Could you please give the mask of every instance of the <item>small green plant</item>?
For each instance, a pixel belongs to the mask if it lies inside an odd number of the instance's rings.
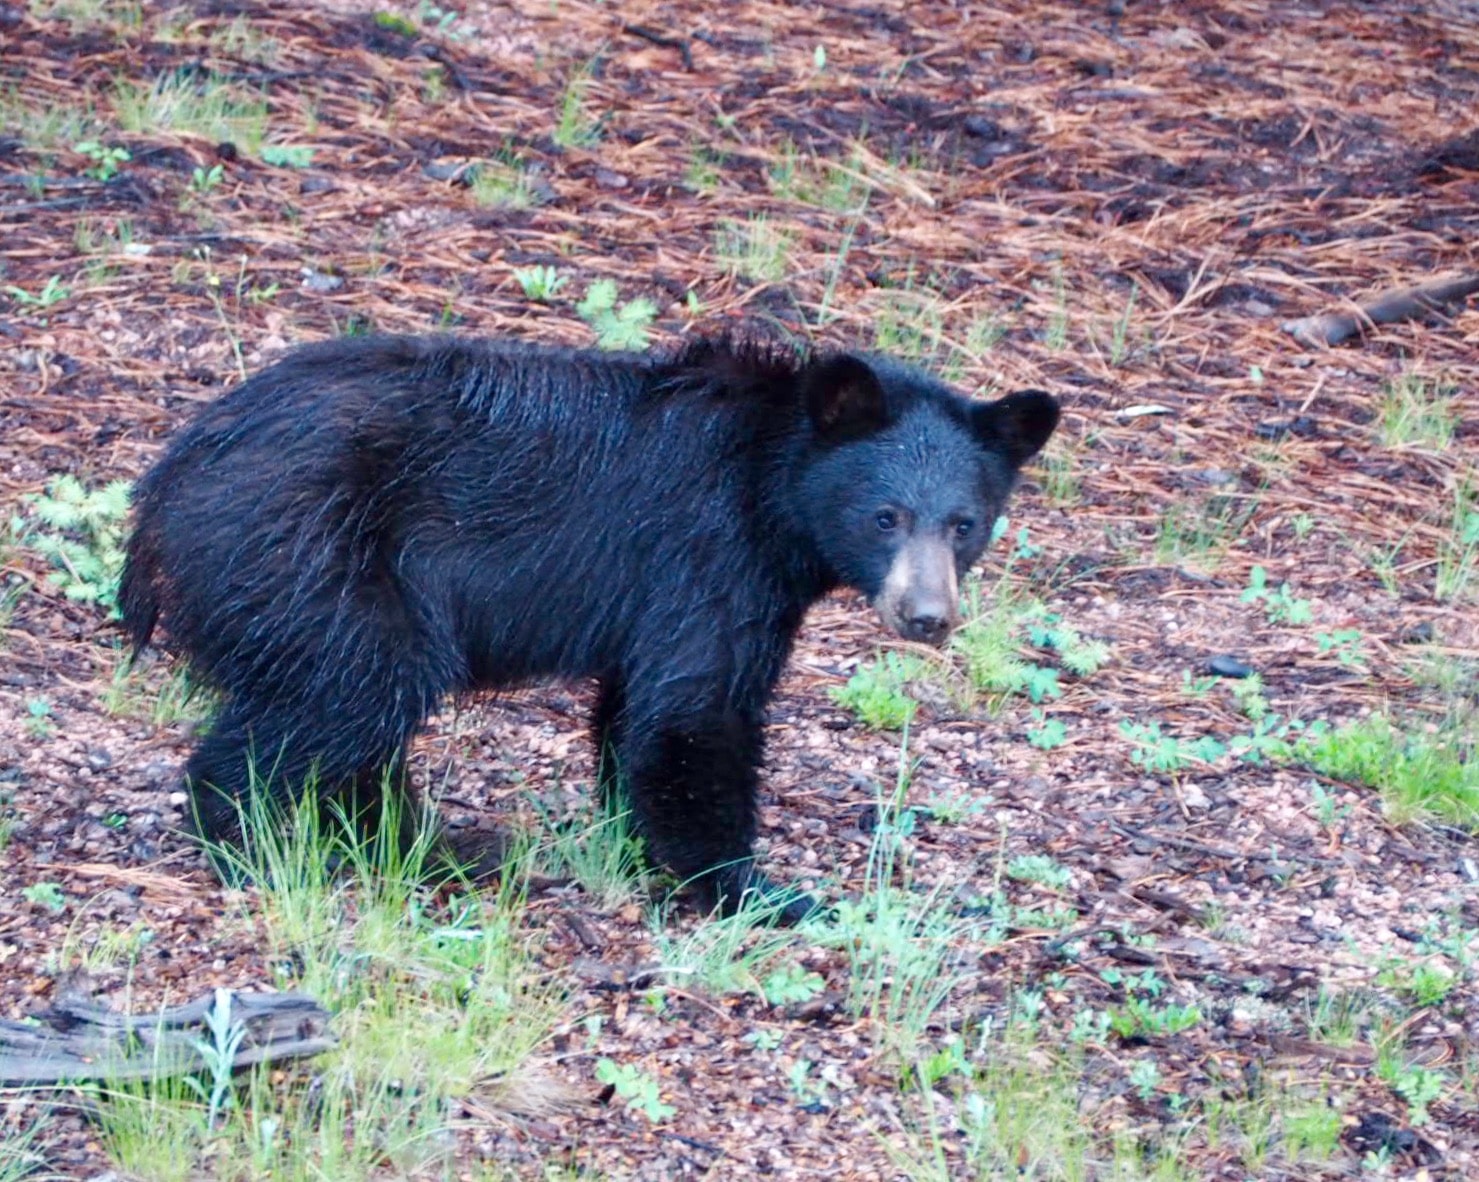
[[[886,653],[871,662],[863,664],[845,685],[829,687],[829,695],[835,703],[854,712],[864,725],[876,730],[901,730],[912,721],[919,705],[906,691],[910,681],[920,676],[924,666],[920,659],[895,653]]]
[[[1128,355],[1130,332],[1138,291],[1138,284],[1132,284],[1124,311],[1115,323],[1111,337],[1109,361],[1112,366],[1119,367]]]
[[[744,994],[767,999],[766,982],[773,970],[782,974],[779,989],[806,979],[799,966],[784,967],[780,958],[794,946],[794,938],[788,932],[771,927],[782,902],[746,897],[736,915],[712,916],[682,933],[676,933],[665,924],[665,908],[654,909],[649,920],[661,965],[660,976],[674,978],[686,988],[700,988],[714,995]],[[796,970],[796,980],[791,979],[792,968]]]
[[[774,1006],[803,1003],[819,995],[825,987],[825,981],[819,973],[807,970],[796,961],[788,960],[782,962],[764,978],[762,988],[767,1002]]]
[[[1339,803],[1339,795],[1318,782],[1312,782],[1310,786],[1312,803],[1315,809],[1316,818],[1320,825],[1327,830],[1334,830],[1338,824],[1348,818],[1352,812],[1352,805]]]
[[[722,155],[696,143],[691,149],[688,164],[685,171],[685,186],[695,192],[705,195],[711,194],[717,189],[721,175]]]
[[[1301,625],[1309,623],[1313,617],[1310,601],[1296,598],[1288,582],[1284,582],[1276,589],[1271,589],[1268,585],[1267,571],[1260,564],[1252,567],[1248,588],[1242,592],[1241,601],[1245,603],[1263,602],[1269,624]]]
[[[1420,1127],[1430,1122],[1429,1106],[1443,1096],[1445,1089],[1445,1080],[1442,1072],[1418,1066],[1403,1064],[1391,1073],[1379,1072],[1388,1083],[1409,1105],[1409,1119],[1412,1126]]]
[[[618,1065],[610,1058],[601,1058],[596,1065],[596,1078],[602,1083],[614,1089],[615,1094],[634,1110],[640,1112],[651,1124],[658,1124],[676,1115],[676,1108],[662,1101],[657,1081],[632,1064]]]
[[[1108,662],[1111,654],[1108,645],[1100,641],[1086,639],[1073,627],[1065,623],[1058,614],[1049,612],[1032,613],[1027,616],[1029,641],[1036,647],[1056,652],[1063,667],[1078,677],[1090,677]]]
[[[1041,709],[1033,709],[1033,717],[1037,725],[1027,728],[1026,734],[1030,745],[1042,750],[1052,750],[1062,745],[1067,739],[1067,726],[1059,719],[1046,717]]]
[[[528,166],[515,157],[486,160],[470,169],[468,175],[469,188],[475,203],[480,206],[507,209],[525,209],[534,203],[534,186]]]
[[[576,308],[578,315],[596,331],[598,347],[610,350],[638,350],[646,347],[657,309],[651,300],[641,297],[618,304],[618,287],[613,279],[601,279],[592,283]]]
[[[198,166],[193,169],[191,182],[189,187],[191,191],[198,194],[207,192],[219,186],[224,181],[224,166],[220,163],[213,165],[208,169]]]
[[[60,568],[47,577],[68,599],[99,604],[116,618],[118,584],[124,561],[123,548],[131,485],[119,480],[90,492],[70,473],[54,477],[44,493],[21,498],[31,516],[11,522],[13,533],[25,544]]]
[[[1331,632],[1316,632],[1315,637],[1319,653],[1323,655],[1333,655],[1342,666],[1351,670],[1364,671],[1366,667],[1365,656],[1360,629],[1337,629]]]
[[[1019,855],[1008,863],[1006,870],[1008,877],[1016,880],[1038,884],[1056,891],[1064,891],[1072,882],[1072,872],[1048,855]]]
[[[1196,500],[1180,499],[1165,507],[1157,520],[1154,545],[1157,561],[1166,564],[1183,564],[1206,570],[1214,568],[1225,550],[1249,524],[1256,510],[1256,501],[1235,496],[1219,494]]]
[[[26,705],[27,717],[25,726],[27,734],[39,740],[49,738],[53,732],[51,703],[45,696],[39,696],[27,700]]]
[[[1127,1079],[1135,1088],[1142,1101],[1150,1101],[1158,1090],[1161,1080],[1161,1071],[1154,1058],[1144,1058],[1132,1061],[1127,1073]]]
[[[121,657],[102,697],[103,708],[110,714],[148,720],[156,726],[169,726],[184,720],[202,722],[211,715],[214,705],[214,696],[196,684],[191,677],[188,664],[175,663],[161,679],[155,669],[141,669],[126,657]]]
[[[1432,959],[1427,959],[1410,962],[1400,958],[1391,958],[1384,962],[1377,975],[1378,983],[1405,996],[1418,1006],[1427,1007],[1442,1004],[1458,983],[1457,977],[1447,966]]]
[[[23,887],[21,893],[23,898],[30,903],[54,913],[61,913],[66,908],[66,898],[59,883],[47,881]]]
[[[567,278],[559,274],[558,269],[551,265],[537,265],[515,270],[513,274],[527,299],[537,302],[548,303],[567,282]]]
[[[1308,728],[1302,720],[1281,718],[1278,714],[1266,711],[1256,718],[1249,733],[1232,737],[1227,749],[1241,760],[1258,765],[1268,762],[1283,763],[1292,758],[1301,735],[1312,732],[1317,734],[1325,729],[1326,723],[1318,720]]]
[[[989,798],[977,795],[965,789],[956,789],[934,795],[925,803],[925,808],[931,818],[943,824],[959,824],[967,818],[984,812],[989,802]]]
[[[39,293],[33,294],[17,286],[7,284],[5,291],[19,306],[46,309],[70,297],[71,290],[62,283],[59,275],[51,275]]]
[[[94,163],[85,170],[86,175],[103,182],[109,181],[119,172],[121,165],[131,160],[131,154],[125,149],[118,147],[109,147],[96,140],[83,140],[72,145],[75,151],[87,157]]]
[[[787,233],[775,227],[765,215],[755,215],[745,221],[724,220],[715,233],[715,252],[727,272],[757,283],[771,283],[780,281],[785,277],[789,243]]]
[[[630,901],[642,884],[643,872],[642,840],[632,831],[629,810],[602,807],[593,823],[584,819],[557,826],[548,815],[544,816],[545,825],[555,835],[544,849],[557,865],[580,885],[600,909],[612,910]]]
[[[1426,814],[1479,832],[1479,761],[1472,759],[1464,733],[1444,728],[1430,734],[1417,727],[1405,732],[1384,715],[1375,715],[1306,737],[1296,745],[1295,755],[1322,774],[1350,783],[1364,784],[1378,790],[1393,820],[1402,824]]]
[[[260,146],[259,154],[264,163],[273,167],[307,168],[311,165],[315,150],[310,146],[294,145],[264,144]]]
[[[887,352],[925,363],[940,360],[946,340],[944,303],[939,295],[927,287],[916,284],[911,270],[902,288],[888,289],[879,293],[873,315],[874,345],[881,352]]]
[[[1328,1161],[1338,1147],[1342,1127],[1340,1110],[1323,1100],[1292,1104],[1285,1107],[1281,1117],[1284,1145],[1287,1153],[1292,1160]]]
[[[205,1016],[205,1024],[210,1037],[206,1039],[196,1039],[193,1045],[205,1065],[209,1077],[204,1080],[189,1075],[184,1081],[206,1105],[205,1122],[207,1128],[215,1128],[221,1115],[234,1098],[232,1089],[236,1055],[247,1033],[245,1024],[232,1020],[232,995],[230,990],[218,987]]]
[[[784,1043],[785,1037],[781,1031],[763,1028],[752,1031],[744,1036],[744,1041],[748,1043],[756,1050],[762,1052],[771,1052],[777,1049]]]
[[[1430,384],[1418,375],[1409,373],[1386,385],[1378,410],[1377,423],[1378,437],[1383,446],[1392,447],[1414,444],[1440,450],[1446,449],[1452,440],[1457,419],[1447,387],[1437,382]]]
[[[1038,461],[1041,483],[1048,502],[1055,507],[1065,507],[1077,504],[1082,494],[1078,448],[1073,443],[1060,441],[1050,444]]]
[[[1452,507],[1446,528],[1440,538],[1435,571],[1434,594],[1440,601],[1463,597],[1475,583],[1475,570],[1479,563],[1479,496],[1470,480],[1466,478],[1455,487]]]
[[[588,115],[587,98],[591,83],[592,63],[573,72],[568,81],[561,102],[556,126],[552,134],[552,140],[557,147],[564,149],[589,147],[599,140],[601,133],[601,122]]]
[[[1146,998],[1137,996],[1127,998],[1125,1005],[1109,1010],[1109,1029],[1123,1039],[1172,1035],[1191,1028],[1201,1021],[1200,1011],[1193,1005],[1158,1005]]]
[[[1186,739],[1164,732],[1159,722],[1141,723],[1123,720],[1119,731],[1132,745],[1131,758],[1133,762],[1151,772],[1175,774],[1195,765],[1207,765],[1215,762],[1226,753],[1226,746],[1212,736],[1202,736],[1195,739]]]
[[[161,74],[150,84],[121,79],[113,87],[113,106],[122,130],[133,134],[156,135],[163,131],[196,136],[216,142],[231,142],[244,152],[257,153],[267,128],[268,110],[266,98],[259,93],[239,98],[239,83],[212,73],[203,73],[191,66]]]
[[[1044,345],[1055,351],[1065,348],[1068,344],[1070,320],[1067,301],[1065,277],[1062,265],[1058,264],[1054,267],[1053,284],[1053,304],[1043,336]]]

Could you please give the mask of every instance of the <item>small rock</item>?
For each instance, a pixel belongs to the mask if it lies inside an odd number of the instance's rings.
[[[91,748],[86,751],[85,759],[88,765],[94,770],[102,770],[111,766],[111,755],[107,750],[100,748]]]
[[[1245,309],[1249,315],[1257,317],[1267,317],[1273,315],[1276,309],[1261,300],[1251,299],[1244,304]]]
[[[1303,438],[1309,438],[1318,434],[1318,426],[1314,419],[1309,416],[1301,415],[1288,420],[1272,420],[1261,422],[1254,427],[1254,434],[1261,438],[1275,440],[1284,438],[1291,434]]]
[[[457,160],[427,162],[422,168],[422,173],[431,179],[441,181],[457,181],[462,179],[469,170],[469,162]]]
[[[189,801],[189,794],[183,791],[175,791],[170,793],[167,799],[170,805],[176,807],[184,807]]]
[[[302,268],[303,279],[302,286],[314,291],[323,292],[330,292],[338,290],[344,286],[344,279],[338,276],[326,274],[309,267]]]
[[[966,117],[963,121],[962,127],[967,134],[984,140],[993,141],[1003,138],[1004,134],[1003,130],[999,124],[983,115],[973,114]]]
[[[1215,486],[1225,485],[1235,480],[1235,476],[1227,470],[1219,468],[1208,468],[1197,473],[1199,479],[1207,484]]]
[[[1204,810],[1209,807],[1210,801],[1204,792],[1195,783],[1188,783],[1183,787],[1181,795],[1182,801],[1188,809]]]
[[[1208,663],[1207,667],[1209,672],[1217,676],[1238,679],[1246,678],[1252,675],[1254,671],[1252,667],[1232,656],[1223,654],[1213,657]]]
[[[1435,629],[1432,621],[1422,621],[1408,629],[1402,636],[1402,642],[1406,644],[1416,644],[1431,643],[1435,637]]]

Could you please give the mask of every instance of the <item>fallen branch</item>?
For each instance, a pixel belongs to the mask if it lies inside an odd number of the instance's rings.
[[[1479,275],[1472,274],[1452,277],[1394,291],[1350,312],[1329,313],[1285,322],[1280,327],[1305,345],[1316,346],[1335,345],[1376,325],[1413,319],[1439,311],[1443,305],[1461,300],[1479,290]]]
[[[63,997],[37,1024],[0,1020],[0,1085],[47,1084],[92,1080],[109,1082],[183,1075],[209,1069],[206,1055],[213,1043],[208,1022],[217,1006],[228,1006],[231,1026],[243,1031],[231,1058],[232,1068],[314,1056],[336,1045],[327,1028],[329,1014],[310,997],[295,993],[263,994],[222,990],[182,1006],[140,1015],[120,1014],[81,997]]]

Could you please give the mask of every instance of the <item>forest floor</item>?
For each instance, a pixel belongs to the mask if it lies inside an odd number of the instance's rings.
[[[40,1016],[65,989],[144,1011],[228,988],[313,990],[334,1011],[340,1051],[253,1075],[223,1107],[187,1091],[0,1090],[0,1176],[159,1177],[753,1178],[1471,1178],[1479,1176],[1479,726],[1479,313],[1459,299],[1323,346],[1284,325],[1479,268],[1479,13],[1471,3],[948,3],[586,2],[132,4],[59,0],[0,7],[0,520],[0,1019]],[[1063,426],[1026,478],[984,571],[979,619],[944,659],[895,646],[863,603],[838,595],[810,616],[769,720],[761,850],[772,873],[853,910],[793,933],[737,935],[578,855],[590,795],[589,686],[546,686],[448,707],[417,743],[413,764],[450,828],[542,834],[550,849],[518,896],[415,890],[392,925],[422,950],[413,970],[376,959],[364,901],[333,895],[335,937],[305,952],[266,890],[225,891],[184,837],[180,771],[201,710],[178,700],[185,676],[161,653],[132,668],[107,603],[123,518],[110,482],[135,480],[195,409],[296,343],[357,331],[454,331],[569,344],[665,342],[732,325],[904,355],[981,394],[1039,386],[1063,399]],[[508,996],[491,995],[489,961],[455,970],[447,932],[480,948],[498,930]],[[424,1066],[453,1028],[469,1035],[440,1078]]]

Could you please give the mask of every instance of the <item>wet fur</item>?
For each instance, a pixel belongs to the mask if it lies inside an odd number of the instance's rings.
[[[769,888],[751,865],[764,712],[807,606],[843,582],[878,597],[892,559],[858,522],[848,483],[908,456],[876,454],[881,440],[915,414],[981,468],[962,477],[994,515],[1023,456],[1010,415],[985,432],[971,427],[971,404],[916,371],[879,360],[812,358],[762,345],[703,340],[669,356],[580,352],[490,341],[385,337],[341,340],[301,349],[204,409],[140,483],[120,602],[135,646],[144,646],[159,626],[224,703],[186,768],[203,837],[218,842],[237,835],[237,805],[252,789],[250,763],[280,798],[316,774],[321,790],[370,798],[426,718],[448,695],[546,677],[597,678],[601,687],[595,722],[605,781],[620,767],[636,822],[654,858],[732,906],[746,887]]]

